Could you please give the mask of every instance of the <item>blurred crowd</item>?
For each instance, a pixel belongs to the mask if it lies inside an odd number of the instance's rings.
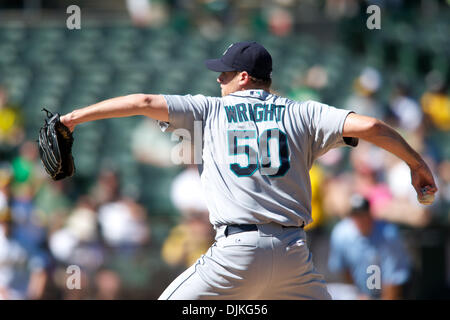
[[[447,231],[450,221],[449,174],[448,133],[450,102],[449,92],[442,75],[433,70],[426,78],[427,90],[418,99],[411,95],[407,81],[398,81],[392,89],[387,101],[377,98],[377,93],[383,84],[382,74],[373,67],[366,67],[354,81],[353,91],[343,106],[356,112],[381,119],[398,130],[411,146],[421,154],[434,173],[439,190],[435,202],[431,207],[417,203],[416,192],[412,186],[409,167],[402,160],[362,140],[354,150],[335,149],[320,158],[310,171],[313,191],[313,217],[315,222],[308,227],[312,250],[316,255],[316,265],[327,275],[329,280],[339,281],[330,285],[334,299],[375,298],[414,298],[418,289],[411,289],[423,257],[417,257],[422,248],[419,240],[404,239],[403,235],[409,230],[424,231],[432,225]],[[325,82],[320,80],[326,78],[326,71],[318,66],[312,66],[299,87],[291,92],[294,98],[322,100],[317,88]],[[365,281],[369,275],[366,269],[372,265],[381,265],[381,276],[385,290],[368,290]],[[440,253],[446,261],[444,269],[449,267],[449,255],[443,249]],[[441,287],[448,287],[448,273],[440,278],[447,283]],[[351,203],[355,196],[361,197],[360,204]],[[445,236],[448,247],[448,234],[444,231]],[[367,206],[361,210],[361,203]]]
[[[169,197],[175,212],[174,220],[159,217],[139,197],[125,193],[120,171],[112,167],[98,171],[98,176],[86,181],[77,177],[56,182],[49,179],[40,163],[35,136],[27,136],[26,117],[22,108],[9,102],[7,89],[0,86],[0,299],[155,299],[178,274],[193,263],[214,242],[214,231],[210,225],[196,166],[177,166],[170,160],[176,144],[167,133],[162,133],[155,121],[146,118],[132,131],[131,150],[136,166],[153,168],[157,174],[164,175],[168,167],[178,173],[170,182]],[[313,223],[305,228],[316,268],[325,275],[334,299],[357,299],[448,298],[450,285],[450,238],[448,232],[450,221],[450,100],[447,75],[436,69],[426,73],[420,95],[412,87],[418,85],[400,77],[388,85],[382,70],[368,64],[353,81],[351,93],[337,106],[381,119],[398,130],[407,141],[423,156],[434,173],[439,190],[432,206],[419,205],[411,183],[409,169],[401,160],[361,140],[357,148],[334,149],[318,159],[311,170]],[[158,23],[169,17],[181,25],[202,22],[201,32],[208,37],[219,36],[229,22],[241,18],[232,8],[232,1],[204,1],[201,11],[189,1],[160,1],[128,0],[127,5],[135,23],[139,25]],[[310,3],[299,9],[295,0],[270,1],[252,19],[252,24],[280,37],[293,31],[294,16],[300,15],[306,19],[315,7]],[[317,64],[300,73],[285,95],[296,100],[314,100],[328,104],[326,93],[332,77],[323,65]],[[361,11],[360,1],[326,0],[325,13],[330,20],[350,18]],[[81,289],[70,289],[67,285],[68,267],[73,265],[80,267]],[[370,266],[380,266],[382,286],[374,279],[372,291],[366,280],[378,271]],[[406,1],[368,1],[395,8]],[[149,189],[156,191],[163,188],[154,181],[147,181]],[[170,11],[181,6],[187,10]],[[290,9],[293,5],[299,12]]]

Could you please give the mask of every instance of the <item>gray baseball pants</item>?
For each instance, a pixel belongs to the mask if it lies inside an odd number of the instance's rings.
[[[247,300],[330,299],[323,276],[316,271],[312,262],[312,256],[306,244],[306,234],[302,228],[282,228],[280,224],[270,223],[258,226],[258,231],[243,232],[225,236],[225,226],[217,228],[216,241],[194,264],[174,280],[166,289],[158,299],[163,300],[191,300],[214,299]]]

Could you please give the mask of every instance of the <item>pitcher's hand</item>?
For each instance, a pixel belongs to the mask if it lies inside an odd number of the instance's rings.
[[[437,188],[431,171],[424,161],[422,164],[415,168],[411,168],[411,178],[412,184],[415,189],[417,194],[417,198],[420,203],[426,205],[431,205],[434,200],[434,196],[438,189]]]
[[[71,119],[71,113],[69,113],[60,117],[60,120],[64,125],[68,127],[71,132],[73,132],[76,125]]]

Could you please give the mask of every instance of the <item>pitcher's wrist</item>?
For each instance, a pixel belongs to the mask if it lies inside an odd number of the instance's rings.
[[[427,166],[423,159],[414,159],[416,160],[409,162],[411,163],[407,163],[411,170],[417,170],[422,167],[427,167]]]

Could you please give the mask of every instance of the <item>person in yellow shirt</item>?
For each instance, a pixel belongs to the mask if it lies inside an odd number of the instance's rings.
[[[8,103],[8,97],[6,89],[0,85],[0,145],[4,144],[6,145],[15,146],[19,144],[23,141],[24,137],[24,132],[22,124],[22,116],[19,108],[15,107]]]
[[[182,266],[184,267],[192,265],[210,246],[213,242],[213,238],[208,220],[202,214],[192,214],[185,218],[183,222],[175,226],[170,232],[169,236],[165,241],[162,248],[162,258],[169,266]]]
[[[443,83],[444,80],[439,77],[433,77],[432,78],[430,74],[429,87],[430,87],[427,92],[425,92],[421,98],[421,104],[423,111],[429,118],[435,127],[442,131],[446,131],[450,130],[450,98],[447,92],[447,86]]]
[[[323,180],[324,176],[323,171],[319,165],[314,164],[310,171],[310,175],[312,195],[312,216],[313,222],[306,226],[305,229],[307,231],[315,228],[322,224],[324,220],[324,214],[322,206],[322,196],[321,187]]]

